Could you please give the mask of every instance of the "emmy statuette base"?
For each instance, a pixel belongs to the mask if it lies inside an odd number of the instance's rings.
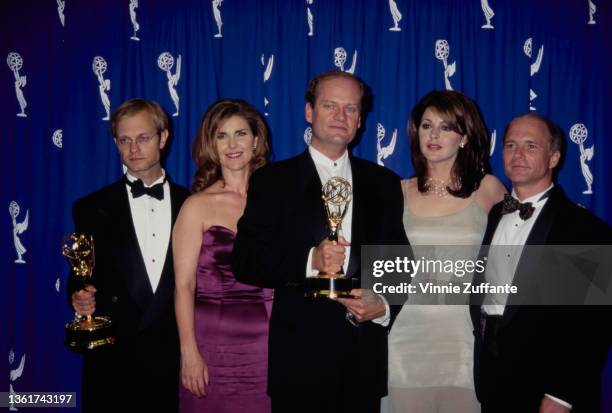
[[[309,278],[305,279],[305,296],[313,298],[323,297],[332,299],[341,298],[355,298],[350,293],[351,290],[358,287],[355,279],[337,275],[335,274],[322,274],[317,277]]]
[[[72,321],[66,324],[65,329],[66,334],[65,345],[75,352],[84,352],[93,350],[105,346],[112,345],[115,341],[112,332],[112,324],[110,318],[101,316],[95,316]]]

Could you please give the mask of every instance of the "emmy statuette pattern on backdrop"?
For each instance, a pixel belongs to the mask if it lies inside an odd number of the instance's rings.
[[[129,10],[131,22],[133,27],[133,35],[129,38],[132,40],[136,41],[140,41],[140,39],[137,34],[140,28],[140,26],[137,20],[136,7],[137,9],[139,5],[138,1],[140,0],[130,0],[129,6]]]
[[[395,149],[397,138],[397,129],[394,129],[389,144],[385,146],[382,145],[382,142],[385,138],[386,132],[384,127],[381,123],[377,123],[377,163],[382,166],[384,166],[383,160],[387,158],[392,155]]]
[[[22,88],[26,86],[27,82],[26,76],[21,76],[19,72],[22,68],[24,63],[22,58],[20,54],[16,52],[10,52],[7,57],[7,64],[13,73],[15,78],[15,91],[16,95],[21,111],[16,115],[19,117],[27,117],[25,110],[27,103]]]
[[[103,75],[107,70],[108,66],[106,61],[103,57],[99,56],[95,56],[92,63],[92,69],[94,74],[95,74],[99,84],[98,85],[100,97],[102,103],[106,114],[102,119],[103,120],[108,121],[110,116],[110,105],[111,107],[110,99],[107,93],[111,88],[111,79],[104,79]]]
[[[263,73],[264,89],[266,88],[266,84],[270,78],[273,69],[274,63],[274,54],[271,54],[267,61],[266,65],[264,55],[262,52],[261,59],[261,65],[265,68]],[[265,116],[269,116],[268,109],[270,102],[267,96],[264,96],[264,107],[266,111],[264,113]]]
[[[502,177],[502,133],[510,117],[534,109],[556,121],[567,134],[568,156],[558,177],[568,196],[611,223],[609,146],[605,144],[605,115],[611,111],[604,87],[609,67],[605,55],[610,8],[600,0],[560,1],[552,14],[548,3],[533,1],[525,8],[497,0],[422,2],[402,0],[357,1],[281,0],[250,2],[231,0],[185,0],[154,8],[151,1],[96,2],[95,8],[73,0],[47,0],[40,2],[9,2],[3,10],[6,38],[2,113],[4,184],[4,266],[0,272],[0,288],[10,299],[0,301],[0,314],[5,314],[4,355],[15,349],[8,371],[13,373],[4,391],[11,385],[15,392],[47,388],[50,382],[73,388],[79,384],[78,362],[63,345],[65,321],[73,315],[65,301],[68,272],[61,253],[47,249],[73,229],[68,210],[73,201],[103,183],[117,179],[123,168],[108,130],[110,114],[125,99],[140,96],[158,101],[173,118],[173,138],[163,166],[181,184],[188,184],[192,171],[188,155],[197,121],[210,103],[229,95],[255,103],[272,130],[273,161],[283,160],[303,151],[313,137],[303,115],[303,89],[312,75],[331,69],[359,75],[375,93],[371,113],[362,119],[362,136],[353,143],[353,154],[390,168],[404,178],[413,174],[405,127],[413,103],[431,89],[458,89],[477,100],[489,130],[492,173]],[[49,354],[63,368],[29,374]],[[44,311],[53,329],[41,329],[34,316]],[[608,390],[612,381],[612,359],[606,372]],[[606,407],[612,406],[612,392],[607,392]],[[20,369],[22,354],[27,354],[24,369]],[[38,344],[46,339],[50,344],[43,349]],[[33,296],[32,286],[41,286]]]
[[[594,179],[593,175],[586,161],[592,161],[594,154],[594,144],[585,149],[584,143],[588,137],[588,131],[585,125],[581,123],[576,123],[570,128],[569,133],[570,140],[578,146],[580,151],[580,158],[579,156],[581,171],[587,186],[587,188],[581,193],[588,195],[593,195],[592,186]]]
[[[541,45],[538,51],[537,59],[531,63],[530,68],[530,77],[533,77],[539,71],[542,62],[544,49],[544,45]],[[533,40],[530,36],[525,42],[523,48],[525,55],[531,59],[532,57],[532,46]],[[532,102],[536,99],[538,95],[530,87],[529,94],[529,110],[534,111],[536,110]]]
[[[167,77],[167,84],[169,93],[176,110],[171,116],[175,117],[179,116],[179,103],[180,99],[176,87],[180,79],[181,71],[181,54],[178,55],[176,63],[176,69],[173,75],[171,71],[174,65],[174,57],[168,52],[164,52],[159,55],[157,62],[158,67],[166,73]]]
[[[22,356],[18,365],[14,366],[15,360],[15,351],[11,348],[9,352],[8,359],[10,368],[9,375],[9,395],[16,395],[13,385],[23,374],[25,366],[26,356],[25,352]],[[18,411],[18,410],[13,403],[9,403],[9,411]]]
[[[13,238],[14,246],[16,253],[17,257],[13,263],[24,264],[27,262],[23,259],[23,256],[27,251],[20,238],[19,235],[23,234],[28,228],[29,222],[29,210],[26,210],[25,216],[21,222],[17,222],[17,218],[20,213],[20,208],[19,204],[15,201],[11,201],[9,205],[9,213],[11,217],[12,221],[13,231]]]
[[[444,39],[438,39],[435,44],[435,57],[443,63],[444,71],[444,81],[446,90],[453,90],[450,82],[450,78],[455,74],[456,66],[456,62],[454,62],[449,65],[447,62],[449,55],[450,51],[450,47],[448,41]]]

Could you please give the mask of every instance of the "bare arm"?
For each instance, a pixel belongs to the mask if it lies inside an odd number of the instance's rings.
[[[175,311],[180,341],[181,361],[181,377],[183,385],[195,395],[201,397],[205,395],[205,384],[208,384],[208,375],[206,365],[198,350],[195,336],[194,313],[194,306],[196,282],[196,272],[202,239],[203,225],[203,219],[202,202],[192,195],[183,205],[174,226],[172,238],[175,276]]]

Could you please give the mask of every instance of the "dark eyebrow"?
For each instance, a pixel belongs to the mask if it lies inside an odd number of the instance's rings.
[[[526,139],[525,142],[528,143],[534,143],[538,144],[540,143],[535,140],[530,139]]]

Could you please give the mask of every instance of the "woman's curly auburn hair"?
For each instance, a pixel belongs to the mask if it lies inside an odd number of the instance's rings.
[[[445,120],[450,128],[457,133],[467,137],[467,144],[458,153],[451,171],[451,181],[454,188],[446,188],[451,195],[462,198],[467,198],[478,189],[481,181],[486,174],[491,172],[489,161],[490,138],[481,113],[478,107],[474,101],[459,91],[432,91],[427,94],[416,104],[411,113],[408,125],[408,132],[411,149],[411,156],[419,192],[423,193],[429,191],[426,182],[428,175],[427,161],[421,151],[419,139],[419,129],[423,115],[427,108],[432,108]]]
[[[238,116],[246,120],[254,136],[258,138],[257,143],[250,165],[250,173],[265,165],[269,153],[268,130],[266,123],[254,107],[249,103],[240,99],[222,99],[212,104],[207,110],[202,120],[192,147],[192,157],[197,168],[195,173],[192,188],[193,193],[204,190],[221,178],[221,169],[215,141],[215,135],[221,123],[233,116]]]

